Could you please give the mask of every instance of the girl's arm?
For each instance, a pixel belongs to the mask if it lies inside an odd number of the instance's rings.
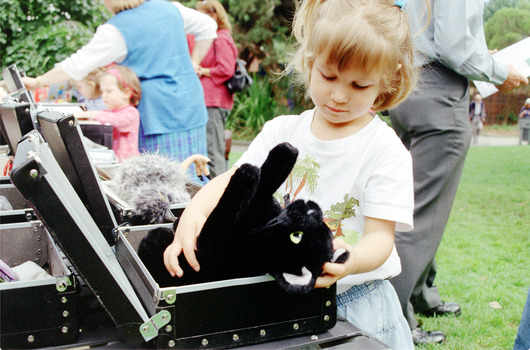
[[[199,272],[200,267],[195,255],[196,240],[207,218],[215,207],[226,188],[232,176],[237,168],[234,167],[226,172],[216,177],[197,192],[189,204],[183,212],[176,230],[174,241],[166,249],[164,253],[164,263],[166,267],[171,275],[181,277],[184,273],[178,262],[178,256],[183,252],[190,266]]]
[[[94,117],[100,113],[100,111],[83,111],[75,114],[76,117],[81,120],[87,120],[94,119]]]
[[[98,121],[103,124],[109,124],[113,126],[117,131],[124,133],[129,132],[133,129],[137,128],[139,124],[139,112],[135,107],[131,106],[130,107],[117,111],[110,111],[106,110],[100,111],[91,119]]]
[[[340,279],[348,275],[368,272],[374,270],[383,264],[389,257],[393,249],[395,222],[366,217],[366,221],[363,236],[359,242],[353,247],[340,239],[334,239],[334,249],[343,248],[349,251],[350,255],[347,261],[343,264],[333,263],[325,263],[323,269],[325,274],[317,279],[314,287],[319,288],[326,287],[331,285]]]

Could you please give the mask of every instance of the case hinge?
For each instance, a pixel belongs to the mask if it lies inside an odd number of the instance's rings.
[[[163,310],[158,313],[154,315],[151,319],[144,323],[140,327],[140,332],[146,342],[158,336],[159,329],[163,327],[169,323],[171,319],[171,315],[169,311]]]

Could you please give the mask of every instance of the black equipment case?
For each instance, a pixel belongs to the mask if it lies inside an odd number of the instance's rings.
[[[282,291],[271,276],[263,276],[222,281],[187,286],[168,288],[159,288],[136,255],[136,245],[151,227],[131,226],[119,227],[119,237],[116,249],[117,257],[139,295],[150,316],[156,319],[166,316],[168,322],[161,327],[157,338],[161,347],[205,348],[205,347],[224,348],[251,344],[300,335],[321,333],[333,327],[336,321],[335,287],[315,290],[308,295],[290,295]]]
[[[68,260],[97,297],[127,341],[136,344],[144,341],[138,331],[140,325],[149,319],[130,284],[123,270],[117,261],[113,250],[105,237],[52,154],[51,149],[38,132],[32,131],[19,144],[11,177],[12,182],[33,207],[35,211]]]
[[[0,119],[1,117],[0,129],[10,149],[12,155],[15,154],[18,141],[20,138],[35,128],[35,124],[31,115],[31,105],[27,102],[22,103],[16,102],[8,102],[0,104]]]
[[[348,348],[383,349],[388,348],[347,322],[337,322],[335,298],[335,286],[327,289],[317,289],[305,296],[291,296],[281,291],[272,277],[262,276],[179,287],[159,288],[137,256],[136,247],[140,239],[153,226],[116,226],[111,234],[103,233],[101,228],[106,226],[97,224],[89,205],[84,202],[66,174],[66,169],[54,155],[59,153],[34,130],[20,142],[11,175],[12,182],[32,207],[67,259],[107,312],[126,347],[159,348],[224,348],[242,346],[273,348],[291,348],[348,342]],[[93,171],[76,172],[78,178],[97,177],[93,165],[89,164]],[[101,187],[97,184],[88,195],[102,196]],[[46,116],[50,123],[61,123],[61,118]],[[75,119],[66,123],[75,131]],[[77,152],[62,159],[77,158]],[[44,133],[48,129],[41,124]],[[358,348],[354,343],[364,344]],[[45,136],[49,143],[51,137]],[[63,144],[60,148],[69,148]]]
[[[76,301],[76,291],[77,282],[72,272],[68,269],[57,248],[53,243],[51,238],[40,221],[5,224],[0,225],[0,258],[8,265],[14,267],[31,260],[44,269],[52,276],[48,279],[29,281],[19,281],[0,283],[0,348],[7,349],[52,346],[73,343],[78,337],[78,325]]]
[[[0,211],[0,223],[4,224],[22,222],[37,220],[36,216],[32,208],[20,194],[16,188],[10,182],[0,182],[0,195],[4,197],[8,201],[12,208],[11,210],[4,210]]]

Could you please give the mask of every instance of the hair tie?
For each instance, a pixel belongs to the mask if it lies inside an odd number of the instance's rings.
[[[407,1],[405,0],[395,0],[394,3],[394,5],[399,7],[402,11],[403,9],[407,4]]]

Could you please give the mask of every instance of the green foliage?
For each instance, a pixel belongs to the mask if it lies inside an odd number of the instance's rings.
[[[484,22],[486,22],[499,10],[503,8],[517,8],[530,10],[530,0],[490,0],[485,4],[484,13]]]
[[[249,88],[240,93],[236,93],[235,98],[234,107],[229,116],[227,122],[226,127],[234,132],[234,139],[250,140],[254,138],[261,130],[265,122],[277,116],[287,114],[298,114],[307,109],[312,108],[312,102],[303,94],[299,93],[295,93],[295,88],[289,84],[288,79],[274,80],[277,78],[266,75],[262,75],[254,74],[253,77],[254,82]]]
[[[86,0],[0,0],[0,22],[1,68],[14,64],[33,76],[43,73],[52,68],[54,64],[64,59],[88,42],[97,26],[105,21],[110,15],[98,1]]]
[[[260,0],[248,0],[244,1],[234,0],[227,0],[228,8],[234,19],[236,24],[234,34],[234,38],[240,49],[242,56],[249,61],[254,57],[261,59],[268,72],[278,68],[278,63],[284,54],[283,48],[283,43],[287,42],[290,35],[290,25],[294,11],[294,2],[285,0],[264,1]]]
[[[235,95],[234,108],[229,116],[226,127],[233,130],[237,139],[253,139],[259,133],[266,121],[272,119],[275,115],[277,103],[273,97],[272,90],[272,84],[269,78],[253,75],[253,83],[249,88],[242,92]]]
[[[489,20],[485,23],[485,33],[487,42],[490,49],[502,49],[523,39],[530,33],[530,11],[528,10],[512,8],[502,8],[493,14]]]

